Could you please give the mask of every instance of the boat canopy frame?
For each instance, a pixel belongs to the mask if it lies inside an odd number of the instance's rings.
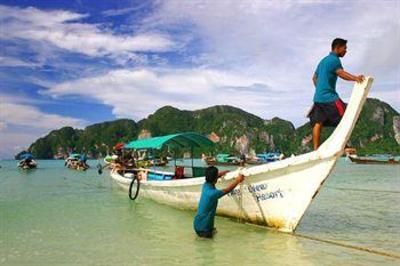
[[[133,149],[137,150],[154,149],[159,150],[163,148],[164,146],[168,146],[174,149],[178,148],[195,147],[199,147],[212,146],[215,144],[205,136],[194,132],[188,132],[184,133],[180,133],[144,139],[136,140],[130,142],[125,145],[125,149]]]
[[[178,148],[190,148],[191,159],[191,163],[192,175],[194,176],[199,175],[194,172],[200,172],[199,167],[194,167],[193,156],[194,148],[199,148],[209,146],[214,146],[214,142],[205,136],[195,132],[185,132],[150,138],[131,141],[124,146],[125,149],[144,150],[150,150],[154,158],[154,150],[160,150],[166,146],[174,151],[174,163],[175,167],[177,166],[176,161],[176,152]]]

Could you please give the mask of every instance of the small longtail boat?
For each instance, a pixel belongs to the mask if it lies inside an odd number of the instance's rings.
[[[284,157],[284,155],[280,153],[272,152],[270,153],[265,153],[257,154],[256,156],[245,160],[245,164],[250,165],[256,165],[268,163],[273,162],[278,160],[282,160]]]
[[[216,157],[209,157],[205,160],[207,164],[207,165],[222,166],[236,166],[240,165],[241,162],[239,158],[235,156],[228,154],[217,154]]]
[[[20,157],[20,161],[17,164],[18,167],[25,170],[33,169],[37,168],[38,164],[34,159],[33,155],[29,152],[25,152],[27,153],[23,153]]]
[[[392,164],[390,165],[398,164],[400,163],[399,160],[396,160],[392,157],[379,159],[375,158],[365,157],[359,157],[355,155],[350,155],[348,156],[351,161],[358,164]]]
[[[262,165],[244,167],[228,173],[217,182],[217,187],[226,187],[240,173],[245,174],[245,181],[230,193],[219,200],[217,215],[239,218],[240,220],[275,228],[284,232],[294,232],[308,207],[315,198],[334,167],[337,161],[341,157],[364,104],[373,81],[372,77],[368,77],[361,83],[355,83],[350,100],[342,120],[328,139],[315,151]],[[111,178],[124,189],[130,191],[135,190],[140,197],[148,198],[160,203],[183,209],[196,210],[200,198],[202,186],[205,181],[204,173],[193,171],[192,178],[157,180],[148,179],[138,182],[131,176],[119,171],[111,171]],[[198,134],[190,133],[183,133],[146,140],[149,146],[161,148],[163,145],[178,146],[192,145],[196,147],[206,144],[208,139]]]
[[[85,162],[87,161],[81,161],[81,154],[73,153],[72,152],[65,160],[65,161],[64,165],[68,168],[80,171],[86,171],[86,170],[91,167]]]

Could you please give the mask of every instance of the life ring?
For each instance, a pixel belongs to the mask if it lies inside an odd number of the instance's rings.
[[[128,194],[130,199],[133,200],[135,200],[137,198],[140,188],[140,183],[139,179],[135,176],[134,176],[130,184],[129,190]],[[136,191],[133,197],[132,196],[132,189],[134,182],[135,184],[135,179],[137,182]]]

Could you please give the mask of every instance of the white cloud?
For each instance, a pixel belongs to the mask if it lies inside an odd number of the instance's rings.
[[[160,1],[158,10],[142,23],[148,28],[167,28],[172,25],[193,25],[194,33],[200,35],[202,43],[208,48],[208,52],[215,52],[221,55],[231,56],[233,52],[240,57],[244,55],[253,59],[261,56],[262,60],[272,56],[272,60],[300,60],[303,64],[311,53],[326,53],[333,37],[342,36],[350,40],[350,51],[354,52],[355,45],[361,45],[356,48],[364,48],[369,46],[368,40],[377,39],[384,34],[391,32],[395,41],[398,37],[400,5],[398,1],[386,1],[376,5],[366,2],[353,1],[344,6],[341,2],[335,1],[243,1],[239,2],[230,0],[210,1],[197,0],[183,2],[174,0]],[[378,57],[380,46],[374,53],[368,56]],[[291,52],[298,52],[297,57],[293,58]],[[388,39],[388,35],[381,39]],[[228,58],[223,57],[224,62]]]
[[[110,30],[101,29],[99,25],[76,22],[88,16],[87,14],[80,14],[61,10],[45,11],[30,7],[25,9],[14,7],[0,6],[0,21],[3,29],[0,38],[7,39],[22,39],[46,42],[68,51],[81,53],[90,56],[109,56],[113,57],[130,56],[134,53],[139,52],[161,52],[173,50],[177,45],[168,35],[152,32],[143,32],[136,35],[121,35],[113,34]]]
[[[0,94],[0,158],[10,158],[17,152],[28,147],[33,141],[49,132],[49,130],[57,129],[64,126],[71,126],[77,128],[81,128],[89,122],[81,119],[44,112],[38,108],[28,104],[36,101],[25,97],[14,95]]]
[[[396,109],[396,111],[400,112],[400,110],[394,107],[399,106],[400,106],[400,85],[397,90],[389,91],[382,91],[376,90],[372,92],[371,91],[370,97],[376,98],[379,99],[388,99],[384,101],[386,102]]]
[[[117,9],[112,9],[104,11],[101,13],[105,16],[118,16],[127,14],[135,12],[141,9],[142,9],[152,3],[149,1],[144,1],[141,3],[137,4],[134,6]]]
[[[37,139],[40,135],[24,132],[6,131],[8,132],[2,131],[0,131],[0,159],[6,159],[13,158],[15,154],[16,154],[21,151],[28,148],[31,143]]]
[[[349,40],[348,53],[342,61],[346,70],[356,74],[361,73],[374,76],[376,80],[398,80],[400,60],[399,56],[400,20],[400,1],[383,1],[378,4],[374,1],[349,1],[344,6],[342,1],[232,1],[228,0],[212,1],[186,1],[166,0],[159,2],[157,10],[143,22],[145,29],[166,29],[188,25],[196,38],[196,44],[202,47],[201,52],[191,58],[192,62],[212,68],[232,70],[258,78],[267,77],[277,85],[275,90],[288,89],[306,92],[313,89],[311,82],[311,76],[319,60],[329,52],[331,41],[336,37],[342,37]],[[303,98],[299,101],[310,101],[310,99]]]
[[[65,126],[82,127],[85,121],[70,117],[53,114],[45,113],[41,111],[37,108],[32,106],[13,103],[6,103],[0,102],[0,108],[1,116],[0,118],[2,123],[9,124],[17,125],[35,127],[33,128],[52,129],[59,128]]]
[[[177,44],[172,40],[182,40],[187,46],[179,50],[178,68],[165,62],[163,68],[120,69],[86,77],[84,73],[77,79],[50,86],[45,93],[58,97],[70,95],[83,95],[113,107],[113,113],[119,117],[143,118],[163,105],[171,105],[185,109],[195,109],[217,104],[227,104],[240,107],[265,118],[276,116],[291,120],[297,125],[304,123],[303,112],[311,102],[314,88],[311,82],[311,76],[319,60],[329,52],[331,39],[340,36],[349,40],[348,54],[342,60],[346,70],[355,73],[372,74],[377,82],[383,80],[399,84],[399,67],[398,50],[400,23],[400,1],[386,1],[379,3],[354,1],[346,3],[335,1],[230,1],[226,0],[212,1],[174,1],[164,0],[157,3],[155,12],[133,26],[143,33],[133,36],[122,36],[103,29],[98,25],[78,22],[89,15],[62,11],[43,11],[33,8],[24,9],[3,7],[2,17],[7,19],[7,30],[2,38],[22,38],[49,43],[72,52],[78,52],[93,56],[108,56],[123,64],[127,58],[140,62],[167,60],[169,58],[147,56],[146,51],[176,51]],[[372,95],[379,95],[380,99],[399,106],[399,101],[392,100],[394,95],[388,86],[374,86]],[[338,82],[338,91],[343,97],[348,97],[352,83]],[[108,11],[103,15],[116,16],[134,11],[135,7]]]
[[[0,121],[0,131],[4,130],[4,128],[5,130],[7,126],[5,122]]]
[[[373,74],[377,80],[381,79],[392,80],[396,79],[396,72],[381,72],[377,70],[391,58],[391,62],[399,63],[395,56],[399,49],[394,49],[400,28],[398,18],[398,4],[391,2],[371,7],[354,2],[344,6],[336,1],[303,1],[299,3],[292,1],[249,1],[241,2],[224,0],[218,1],[158,1],[156,11],[141,22],[143,31],[166,31],[179,28],[190,31],[196,43],[188,44],[186,61],[197,66],[177,69],[168,65],[163,69],[123,69],[109,72],[103,75],[69,81],[52,87],[47,93],[57,96],[76,94],[88,96],[113,107],[114,114],[118,116],[131,117],[136,119],[144,117],[159,107],[167,104],[186,109],[194,109],[216,104],[228,104],[240,107],[263,117],[279,116],[293,121],[298,125],[306,121],[301,114],[311,102],[314,88],[311,82],[311,76],[319,60],[329,52],[331,40],[336,37],[343,37],[349,39],[349,53],[343,60],[344,67],[351,72]],[[339,82],[338,91],[344,98],[349,97],[352,84],[347,82]],[[265,91],[254,91],[255,84],[263,84]],[[199,53],[191,53],[192,45],[199,47]],[[376,50],[374,44],[386,47],[384,51]],[[390,44],[375,41],[379,38],[386,41],[389,37]],[[112,11],[110,15],[119,15],[118,11]],[[376,16],[378,11],[386,16]],[[389,33],[394,33],[392,40]],[[386,27],[390,22],[391,28]],[[385,97],[389,94],[380,94]]]
[[[6,57],[0,56],[0,66],[17,67],[36,67],[40,65],[36,63],[28,62],[24,61],[17,58],[10,57]]]
[[[16,95],[11,96],[4,94],[0,94],[0,123],[5,127],[8,125],[21,126],[25,126],[38,129],[46,129],[46,130],[59,128],[65,126],[69,126],[81,128],[87,122],[81,119],[71,117],[48,113],[42,111],[36,107],[29,104],[36,101],[25,97],[19,97]]]
[[[111,71],[102,75],[62,83],[42,92],[57,97],[71,95],[82,95],[99,101],[113,107],[113,113],[119,117],[129,117],[137,120],[144,117],[165,105],[172,105],[184,109],[196,109],[218,104],[226,104],[233,105],[262,116],[268,114],[275,115],[277,109],[268,111],[266,107],[281,97],[286,92],[275,92],[271,90],[267,80],[260,80],[237,73],[203,69],[143,69],[119,70]]]

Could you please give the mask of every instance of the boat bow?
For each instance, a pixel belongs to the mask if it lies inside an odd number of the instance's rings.
[[[267,164],[240,168],[227,174],[218,182],[216,186],[225,186],[240,173],[244,174],[246,178],[242,184],[226,196],[221,198],[217,210],[218,214],[241,219],[253,223],[265,225],[286,232],[293,232],[296,228],[308,207],[320,189],[334,167],[337,160],[342,154],[345,146],[350,137],[366,99],[373,81],[372,77],[367,77],[364,82],[355,84],[349,103],[341,122],[329,138],[315,151]],[[204,177],[165,181],[144,181],[141,185],[141,195],[161,203],[184,209],[196,209],[201,195],[201,187],[204,182]],[[111,176],[123,189],[128,189],[131,179],[124,177],[113,170]]]

